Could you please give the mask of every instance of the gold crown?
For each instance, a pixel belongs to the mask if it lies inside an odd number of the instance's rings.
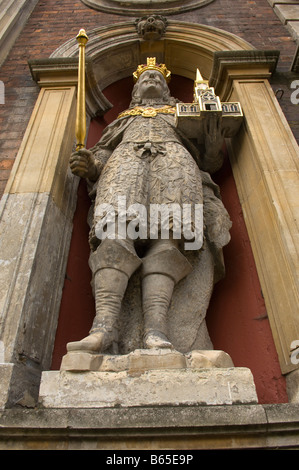
[[[147,58],[147,64],[140,65],[138,66],[136,71],[133,73],[133,77],[135,82],[139,79],[140,75],[147,70],[155,70],[160,72],[164,77],[167,83],[170,81],[171,73],[171,72],[167,69],[165,64],[157,64],[156,62],[156,58]]]

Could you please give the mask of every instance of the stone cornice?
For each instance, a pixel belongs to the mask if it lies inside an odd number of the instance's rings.
[[[14,449],[30,449],[33,442],[35,449],[87,449],[96,443],[98,449],[107,449],[107,438],[109,442],[109,450],[118,449],[120,443],[129,445],[131,450],[138,449],[157,449],[214,449],[298,449],[299,425],[299,404],[271,404],[267,405],[178,406],[145,407],[90,409],[71,408],[57,409],[27,409],[26,414],[22,408],[7,409],[0,414],[0,449],[7,449],[7,442],[14,442]]]
[[[56,85],[61,86],[62,84],[69,85],[77,85],[78,77],[78,58],[47,58],[49,59],[32,60],[28,62],[32,77],[37,84],[41,87],[52,87]],[[90,58],[86,58],[86,104],[87,112],[91,118],[106,113],[112,106],[110,102],[105,97],[97,84],[93,68],[93,63]]]
[[[216,51],[214,54],[214,60],[209,81],[210,85],[214,87],[218,95],[224,100],[227,96],[231,87],[231,83],[233,79],[246,78],[270,78],[273,72],[275,71],[280,54],[278,50],[267,50],[263,51],[257,50],[242,50],[238,51]]]
[[[126,2],[124,9],[124,3],[117,0],[81,0],[84,5],[99,11],[121,15],[130,16],[147,15],[156,14],[169,15],[178,14],[197,9],[205,6],[213,2],[215,0],[186,0],[182,1],[176,0],[147,1],[143,0],[143,1]]]

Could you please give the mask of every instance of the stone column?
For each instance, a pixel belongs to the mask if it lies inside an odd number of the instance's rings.
[[[299,249],[299,235],[298,231],[299,217],[299,173],[298,146],[272,90],[268,80],[274,70],[278,57],[276,51],[240,51],[240,53],[219,52],[215,54],[214,69],[212,75],[212,81],[222,101],[240,101],[244,114],[244,123],[238,135],[228,143],[230,159],[254,255],[272,331],[283,375],[297,370],[293,376],[298,373],[298,365],[299,351],[295,358],[294,347],[299,346],[299,285],[298,281],[299,265],[298,253]]]
[[[37,398],[41,372],[50,366],[71,235],[73,214],[75,209],[78,178],[73,176],[69,170],[68,161],[74,145],[76,108],[77,59],[52,59],[45,61],[35,61],[30,64],[32,75],[40,87],[40,93],[34,109],[20,148],[0,206],[0,310],[1,314],[0,337],[4,360],[1,365],[1,378],[0,407],[10,406],[16,403],[33,404]],[[92,65],[88,63],[88,94],[87,98],[89,117],[93,116],[97,108],[102,113],[110,107],[93,80]]]

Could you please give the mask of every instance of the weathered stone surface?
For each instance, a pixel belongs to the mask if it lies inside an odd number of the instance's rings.
[[[103,372],[87,372],[47,371],[42,374],[39,401],[41,405],[47,408],[88,408],[92,407],[96,408],[122,406],[130,407],[156,405],[193,405],[200,404],[211,405],[251,403],[257,403],[257,398],[251,371],[246,368],[232,368],[190,369],[161,369],[141,371]]]
[[[299,12],[298,15],[298,19],[293,21],[288,21],[287,25],[286,26],[289,31],[295,40],[299,41]]]
[[[75,352],[70,352],[63,357],[61,366],[61,370],[84,371],[94,371],[99,370],[103,359],[102,355],[94,354],[86,352],[79,352],[73,351]]]
[[[140,350],[139,349],[126,355],[114,355],[94,354],[81,351],[68,352],[63,358],[61,366],[61,370],[76,371],[104,371],[108,372],[133,371],[137,371],[142,372],[146,370],[167,369],[179,369],[186,368],[186,359],[184,355],[176,351],[168,349]]]
[[[297,20],[299,17],[299,5],[297,4],[287,4],[285,5],[275,5],[274,10],[278,16],[284,24],[288,22],[288,21]]]
[[[160,369],[181,369],[186,367],[186,360],[183,354],[181,354],[175,351],[165,349],[163,350],[138,350],[129,355],[130,357],[130,371],[140,371]]]
[[[208,351],[204,350],[205,351],[193,351],[189,354],[186,355],[187,363],[189,367],[194,368],[202,368],[219,367],[223,368],[230,367],[234,367],[233,361],[229,355],[223,351],[213,350]]]
[[[4,323],[1,336],[4,346],[4,356],[6,362],[14,362],[19,359],[19,354],[38,364],[42,361],[45,368],[50,366],[53,336],[56,332],[52,325],[53,320],[56,329],[56,322],[59,309],[61,291],[56,287],[61,285],[65,272],[66,256],[62,253],[67,249],[70,239],[71,222],[54,204],[50,195],[46,193],[37,194],[33,193],[5,195],[1,201],[0,212],[1,227],[0,260],[0,306]],[[22,211],[21,218],[18,211]]]
[[[0,364],[1,388],[0,386],[0,409],[5,408],[8,398],[10,387],[11,378],[13,371],[13,366],[15,366],[11,363],[6,363],[8,364]]]
[[[36,403],[38,395],[40,379],[41,374],[37,366],[32,362],[28,361],[28,364],[24,363],[19,363],[15,364],[11,363],[6,363],[0,364],[0,409],[4,409],[11,406],[18,405],[30,408],[34,407]]]
[[[76,351],[68,352],[63,358],[60,372],[43,372],[40,394],[40,403],[47,407],[59,407],[72,406],[76,407],[135,406],[191,404],[255,403],[257,399],[253,380],[249,369],[235,368],[229,355],[222,351],[213,350],[209,351],[199,350],[184,354],[171,349],[138,349],[126,355],[107,355]]]
[[[193,351],[185,355],[177,351],[170,349],[137,349],[131,353],[124,355],[110,355],[90,353],[82,351],[73,351],[69,352],[63,357],[61,365],[61,370],[70,371],[106,371],[104,372],[137,371],[142,372],[146,370],[167,369],[181,369],[190,368],[194,369],[218,367],[223,368],[234,367],[232,360],[228,354],[222,351],[213,350]]]
[[[283,404],[263,405],[259,404],[237,405],[205,406],[161,406],[101,408],[37,408],[33,410],[25,410],[19,407],[0,412],[0,449],[7,450],[116,450],[158,450],[189,449],[191,454],[193,449],[209,450],[224,449],[298,449],[299,423],[299,404]]]
[[[299,369],[297,369],[288,374],[287,375],[286,377],[288,394],[289,402],[292,403],[299,403]]]

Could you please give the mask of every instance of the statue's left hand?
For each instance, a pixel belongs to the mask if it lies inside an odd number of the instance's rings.
[[[215,114],[211,114],[211,116],[208,116],[204,123],[205,140],[205,144],[206,154],[212,156],[217,156],[222,146],[224,138],[222,130],[222,117]]]

